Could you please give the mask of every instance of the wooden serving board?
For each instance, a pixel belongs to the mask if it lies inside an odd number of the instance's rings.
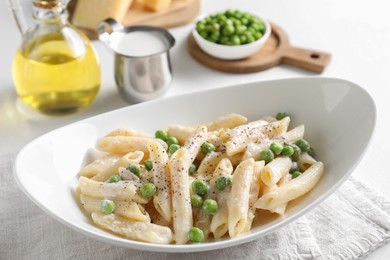
[[[295,47],[290,45],[287,34],[278,26],[271,22],[272,33],[263,47],[255,54],[247,58],[239,60],[223,60],[210,56],[200,49],[194,39],[191,32],[188,38],[188,49],[191,55],[198,61],[204,65],[213,69],[225,72],[234,73],[249,73],[262,71],[281,64],[286,64],[303,69],[321,74],[330,61],[331,55],[325,52]]]
[[[145,25],[156,26],[166,28],[170,28],[185,25],[192,22],[199,15],[200,9],[200,0],[182,0],[178,1],[173,1],[169,9],[165,11],[157,12],[153,12],[146,9],[140,4],[135,1],[132,5],[125,16],[122,20],[118,22],[125,26],[140,25]],[[78,27],[91,39],[97,39],[98,37],[97,32],[89,29]],[[68,5],[68,10],[70,15],[69,19],[71,22],[72,15],[77,3],[77,0],[71,0]]]

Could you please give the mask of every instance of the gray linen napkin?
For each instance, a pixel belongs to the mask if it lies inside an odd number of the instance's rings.
[[[255,241],[230,248],[198,253],[177,254],[144,252],[114,246],[100,242],[78,233],[66,227],[47,215],[27,198],[18,187],[14,179],[12,170],[15,154],[0,156],[0,259],[103,259],[152,259],[156,260],[165,259],[264,259],[357,259],[368,254],[390,239],[390,202],[381,197],[352,177],[348,179],[338,191],[309,213],[288,225]]]

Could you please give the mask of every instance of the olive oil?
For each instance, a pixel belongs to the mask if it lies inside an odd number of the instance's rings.
[[[84,35],[76,39],[76,41],[70,42],[60,33],[39,35],[32,41],[18,50],[15,56],[13,64],[13,75],[15,87],[18,94],[22,100],[33,108],[43,113],[51,115],[60,115],[74,113],[87,108],[94,100],[98,92],[100,85],[100,72],[99,63],[93,48],[90,42]]]

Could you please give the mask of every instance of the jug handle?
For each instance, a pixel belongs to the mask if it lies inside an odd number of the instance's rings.
[[[27,29],[27,24],[24,17],[23,10],[21,6],[21,4],[19,0],[8,0],[8,6],[14,20],[21,34],[23,34]]]
[[[108,18],[98,23],[98,28],[97,28],[99,40],[103,42],[104,44],[109,50],[111,52],[113,51],[111,47],[111,39],[110,41],[111,35],[115,32],[122,32],[124,28],[123,27],[123,26],[114,19],[110,18]]]

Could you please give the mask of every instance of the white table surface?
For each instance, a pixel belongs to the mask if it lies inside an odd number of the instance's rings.
[[[170,89],[165,96],[170,96],[240,83],[273,79],[309,76],[334,77],[350,80],[364,87],[372,96],[376,102],[378,118],[375,133],[369,149],[353,175],[373,188],[385,197],[390,198],[390,171],[384,162],[388,161],[390,125],[390,31],[390,2],[386,0],[365,1],[361,0],[345,0],[341,1],[329,0],[276,0],[272,1],[246,0],[202,0],[201,13],[205,13],[223,10],[229,7],[238,8],[260,14],[282,27],[288,33],[291,43],[296,46],[326,51],[332,54],[331,62],[325,71],[320,75],[283,65],[262,72],[240,75],[217,72],[201,65],[190,56],[186,48],[186,38],[192,26],[190,25],[169,30],[178,41],[171,54],[174,74],[174,80]],[[113,57],[100,42],[93,42],[101,61],[102,79],[101,89],[95,102],[89,110],[79,114],[62,117],[49,117],[37,115],[23,108],[17,98],[12,79],[12,59],[21,38],[8,10],[6,2],[0,0],[0,155],[17,151],[34,138],[61,126],[104,112],[130,105],[121,99],[116,89],[113,73]],[[368,259],[390,259],[390,243],[376,250]]]

